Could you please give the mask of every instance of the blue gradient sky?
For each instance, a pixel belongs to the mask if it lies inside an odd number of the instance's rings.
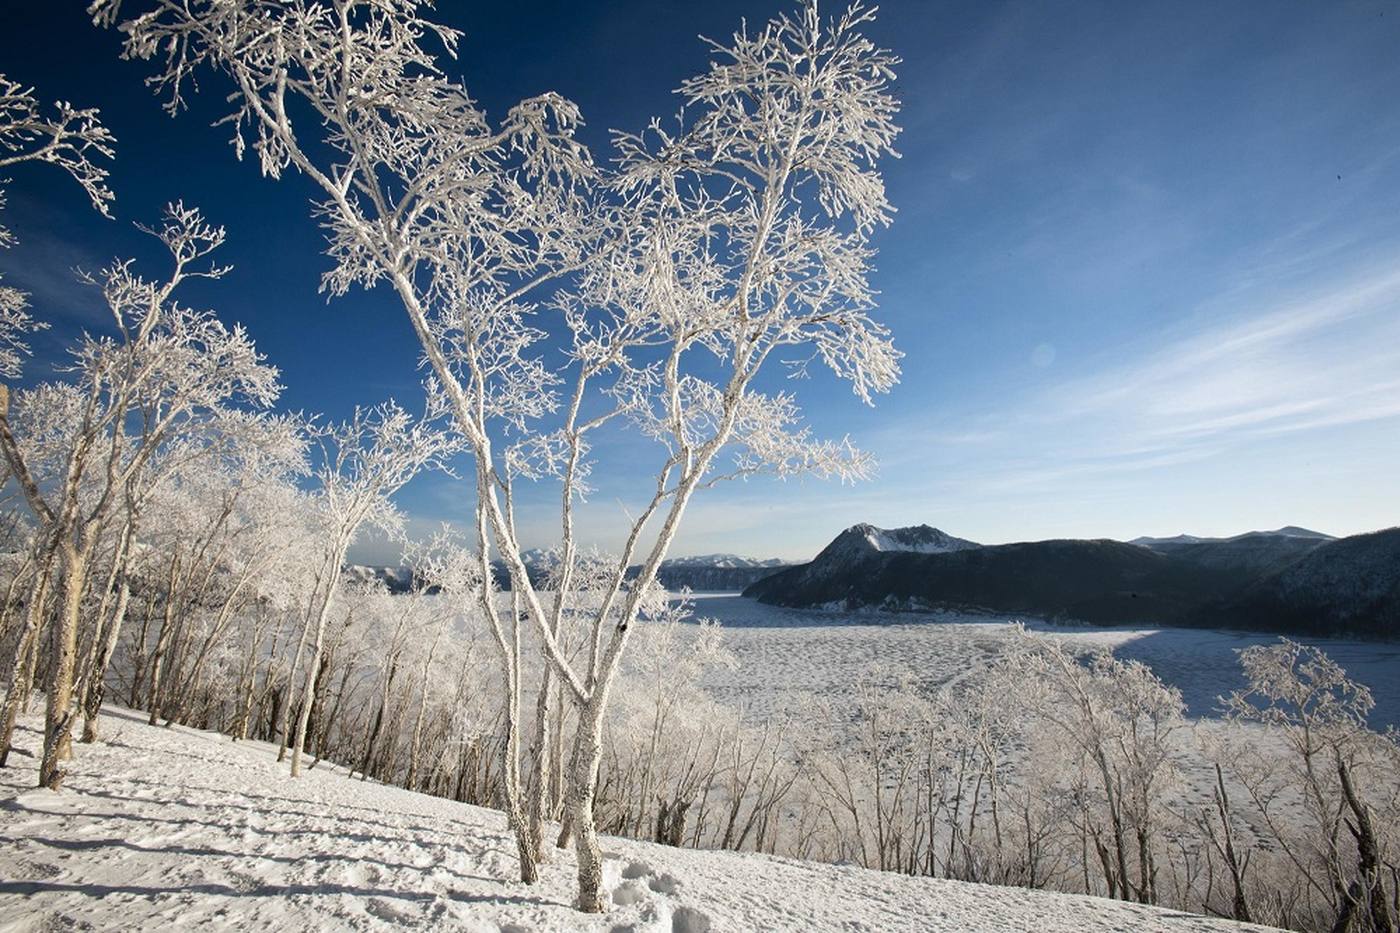
[[[1219,534],[1295,523],[1342,535],[1400,522],[1400,9],[1390,2],[940,3],[890,0],[871,32],[906,59],[899,80],[906,130],[887,176],[899,217],[878,242],[882,313],[907,355],[903,383],[871,410],[826,377],[800,385],[813,426],[829,435],[850,434],[880,458],[880,478],[857,487],[759,480],[714,491],[693,506],[674,554],[726,551],[804,559],[857,520],[888,526],[925,522],[985,543],[1054,537]],[[247,324],[286,382],[285,407],[337,416],[390,395],[417,402],[416,346],[401,312],[388,292],[359,293],[328,305],[315,291],[323,260],[303,181],[269,182],[233,160],[224,131],[210,128],[223,88],[212,81],[192,114],[171,122],[141,85],[147,66],[117,61],[117,38],[90,28],[78,2],[8,5],[0,38],[0,72],[81,105],[100,106],[119,140],[116,223],[94,216],[76,186],[43,167],[13,170],[6,221],[22,244],[0,255],[6,281],[34,292],[37,313],[58,325],[42,343],[30,379],[49,373],[63,338],[101,318],[67,270],[126,254],[154,256],[129,222],[154,218],[163,202],[181,196],[229,227],[232,276],[188,296]],[[588,142],[602,155],[608,128],[633,128],[676,107],[670,89],[706,61],[697,33],[726,36],[744,16],[764,20],[783,4],[721,0],[704,4],[667,2],[442,4],[441,17],[467,30],[459,71],[493,115],[524,95],[557,89],[582,105]],[[466,518],[464,490],[447,477],[421,477],[400,498],[417,525]],[[584,511],[586,526],[606,547],[640,476],[609,471]],[[528,496],[522,513],[530,544],[548,544],[552,496]],[[360,559],[384,559],[385,548],[369,544]]]

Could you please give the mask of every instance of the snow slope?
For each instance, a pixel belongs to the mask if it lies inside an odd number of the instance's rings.
[[[286,776],[271,747],[181,728],[151,728],[135,715],[117,709],[104,715],[105,744],[80,748],[64,793],[30,790],[37,718],[23,720],[13,766],[0,774],[0,932],[67,929],[150,930],[184,927],[245,930],[421,928],[482,931],[606,930],[611,931],[885,930],[1192,931],[1243,929],[1240,925],[1100,899],[925,879],[768,857],[684,850],[606,838],[607,882],[616,906],[606,916],[583,916],[570,909],[573,859],[565,853],[543,868],[541,883],[530,888],[514,881],[513,845],[499,813],[360,781],[321,765],[297,781]]]

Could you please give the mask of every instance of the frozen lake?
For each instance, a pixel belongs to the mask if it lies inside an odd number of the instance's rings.
[[[804,693],[834,700],[861,684],[882,683],[904,676],[934,686],[952,682],[994,657],[1009,634],[1012,619],[948,613],[911,614],[849,613],[786,609],[768,606],[734,594],[694,594],[696,616],[719,620],[725,632],[724,643],[739,661],[735,669],[708,673],[704,685],[717,699],[742,705],[759,715],[781,708]],[[1216,630],[1072,627],[1056,626],[1021,618],[1028,628],[1076,643],[1111,647],[1119,657],[1143,661],[1168,683],[1181,689],[1191,717],[1209,718],[1217,714],[1217,697],[1244,685],[1235,651],[1250,645],[1274,642],[1274,636]],[[1370,722],[1374,728],[1400,724],[1400,644],[1299,638],[1319,647],[1373,691],[1376,703]]]

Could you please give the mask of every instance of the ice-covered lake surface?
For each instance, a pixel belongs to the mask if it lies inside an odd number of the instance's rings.
[[[1236,651],[1249,645],[1276,642],[1275,636],[1217,630],[1128,627],[1068,627],[1031,619],[947,613],[892,613],[797,610],[768,606],[735,594],[693,593],[695,616],[718,620],[725,631],[724,642],[738,663],[732,669],[710,671],[704,685],[717,699],[742,705],[758,716],[788,707],[803,694],[834,701],[862,684],[880,684],[903,678],[932,687],[952,683],[994,658],[1010,636],[1012,621],[1022,621],[1029,629],[1082,645],[1110,647],[1121,658],[1143,661],[1166,682],[1180,689],[1191,717],[1208,718],[1217,715],[1218,697],[1244,685]],[[1400,726],[1400,644],[1349,640],[1299,638],[1318,646],[1373,692],[1376,703],[1371,719],[1372,727]]]

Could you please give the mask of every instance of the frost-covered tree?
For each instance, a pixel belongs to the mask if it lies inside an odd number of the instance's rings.
[[[114,157],[115,139],[101,121],[97,109],[77,109],[67,102],[56,102],[53,114],[46,114],[34,91],[0,73],[0,173],[26,162],[44,162],[58,166],[79,183],[101,213],[110,217],[109,206],[114,197],[106,182],[108,172],[98,161]],[[9,685],[0,714],[0,766],[7,760],[12,732],[21,702],[27,702],[37,645],[37,634],[48,595],[55,550],[54,536],[33,533],[27,551],[34,570],[26,600],[24,628],[16,642]],[[6,420],[11,400],[8,382],[19,378],[24,360],[30,353],[28,335],[49,325],[33,317],[29,310],[29,295],[0,281],[0,381],[0,431],[0,435],[12,434]],[[0,223],[0,249],[15,245],[15,236]],[[18,477],[7,457],[5,479]],[[0,211],[5,205],[4,179],[0,179]],[[16,586],[21,582],[18,574],[11,582]]]
[[[873,45],[860,31],[872,13],[858,6],[827,22],[813,3],[714,48],[714,65],[678,89],[684,105],[678,125],[617,137],[617,173],[603,178],[572,133],[579,117],[573,105],[553,93],[521,102],[494,127],[462,86],[441,74],[430,43],[451,54],[458,36],[426,19],[411,0],[183,2],[156,0],[122,23],[128,56],[165,60],[154,82],[176,111],[195,72],[205,65],[233,79],[231,124],[240,155],[250,146],[269,176],[295,167],[324,194],[317,214],[330,231],[333,267],[324,280],[331,292],[384,282],[397,293],[473,456],[479,531],[509,569],[513,589],[578,717],[567,799],[578,851],[580,908],[601,911],[601,864],[593,813],[603,717],[630,631],[694,494],[721,478],[766,471],[860,477],[870,464],[847,444],[816,442],[802,425],[794,396],[760,394],[754,383],[769,361],[790,352],[798,375],[812,359],[825,364],[866,400],[895,383],[899,361],[885,330],[871,319],[870,236],[892,216],[877,166],[897,135],[891,83],[897,58]],[[597,428],[625,417],[660,445],[654,493],[631,522],[580,664],[565,657],[555,638],[562,596],[550,601],[529,579],[512,515],[511,483],[520,476],[551,476],[561,484],[562,593],[576,552],[572,507],[584,491]],[[572,278],[569,293],[554,302],[566,332],[569,368],[561,374],[543,362],[540,296]],[[528,879],[529,827],[512,812]],[[108,23],[119,18],[116,3],[98,0],[92,11]],[[502,432],[514,428],[525,439],[506,445]]]
[[[1163,683],[1144,663],[1116,658],[1106,650],[1082,658],[1062,641],[1022,633],[1023,647],[1006,662],[1022,677],[1018,700],[1030,708],[1029,723],[1043,743],[1040,772],[1051,791],[1077,800],[1083,820],[1082,830],[1092,842],[1108,896],[1150,904],[1158,902],[1160,849],[1167,792],[1179,777],[1173,758],[1173,735],[1184,727],[1184,704],[1179,690]]]
[[[12,636],[8,686],[0,719],[0,766],[7,762],[13,730],[21,707],[27,709],[40,653],[40,635],[49,603],[57,554],[56,541],[25,503],[21,504],[22,518],[16,523],[24,532],[23,546],[33,567],[23,600],[23,613]],[[60,466],[56,452],[67,448],[81,405],[81,395],[73,385],[46,382],[32,390],[17,393],[0,424],[0,430],[23,438],[31,477],[49,487],[57,481],[56,474]]]
[[[291,564],[294,549],[304,549],[309,544],[297,534],[297,508],[302,498],[291,484],[305,469],[301,419],[230,412],[191,426],[166,455],[166,471],[146,502],[129,495],[128,512],[150,512],[138,540],[152,552],[165,603],[153,647],[142,637],[135,646],[147,686],[143,697],[152,725],[160,718],[185,721],[204,681],[204,674],[248,604],[255,599],[266,576]]]
[[[594,620],[586,663],[559,671],[576,696],[579,721],[568,799],[578,838],[581,907],[600,910],[601,860],[592,830],[599,729],[629,633],[693,495],[719,479],[766,471],[786,476],[806,472],[857,479],[869,469],[867,459],[844,443],[817,442],[802,425],[794,397],[764,394],[753,385],[772,356],[805,351],[826,364],[865,400],[894,384],[898,358],[884,330],[870,319],[869,236],[891,215],[876,164],[894,143],[896,105],[888,89],[896,60],[860,34],[868,13],[857,8],[828,23],[807,3],[797,17],[780,16],[754,35],[741,31],[728,46],[715,44],[712,68],[679,88],[684,105],[678,127],[618,137],[619,176],[613,184],[627,212],[628,248],[599,253],[566,308],[577,365],[574,399],[590,380],[604,380],[617,409],[663,449],[654,493],[629,527],[608,596]],[[567,497],[578,495],[582,481],[569,466],[586,458],[588,440],[571,404],[560,437],[566,452],[560,472]],[[627,566],[642,566],[636,580],[627,581]],[[572,544],[572,529],[565,524],[565,548]]]
[[[189,680],[197,684],[212,650],[269,569],[286,554],[295,538],[287,533],[286,496],[292,493],[289,478],[301,471],[304,446],[298,419],[235,410],[192,421],[152,456],[146,469],[132,476],[105,534],[112,538],[104,579],[94,587],[99,600],[79,671],[78,690],[85,718],[83,742],[95,742],[108,672],[122,637],[131,601],[135,565],[158,563],[154,551],[183,556],[186,582],[200,569],[205,583],[198,604],[213,611],[211,630],[205,635],[189,671]],[[188,681],[172,696],[180,705],[190,700]],[[145,643],[140,644],[139,655],[145,663]],[[167,602],[178,599],[174,591],[167,593]],[[158,703],[151,702],[151,713],[156,716]],[[187,512],[202,516],[189,522]]]
[[[1328,924],[1332,930],[1394,931],[1397,921],[1397,874],[1400,868],[1400,740],[1394,732],[1379,734],[1366,727],[1374,702],[1370,689],[1351,679],[1339,665],[1319,649],[1282,638],[1277,644],[1250,646],[1239,653],[1248,686],[1222,699],[1225,712],[1237,726],[1265,726],[1263,737],[1243,728],[1219,754],[1242,784],[1271,839],[1306,886],[1303,901],[1323,904],[1320,916],[1298,918],[1311,925]]]
[[[159,3],[125,24],[128,54],[145,57],[168,52],[165,73],[157,82],[170,92],[170,108],[178,111],[186,82],[201,64],[228,72],[237,86],[235,124],[239,154],[250,135],[264,173],[277,176],[291,166],[311,178],[326,196],[318,212],[331,230],[334,267],[324,281],[332,292],[385,281],[396,290],[477,460],[477,487],[489,487],[500,474],[485,422],[500,416],[516,420],[551,407],[549,373],[522,364],[520,353],[540,336],[526,321],[531,308],[525,302],[554,277],[577,267],[583,244],[598,236],[585,197],[592,167],[571,134],[578,117],[573,105],[554,94],[523,101],[495,128],[463,88],[442,75],[427,44],[435,39],[450,54],[458,35],[421,17],[415,2],[265,3],[230,4]],[[291,114],[308,104],[322,125],[303,128]],[[116,4],[96,3],[92,10],[110,21],[117,16]],[[498,628],[505,631],[494,600],[482,597]],[[523,822],[515,820],[523,852],[531,849]],[[518,677],[508,676],[507,693],[518,693]],[[319,135],[324,146],[302,146]],[[522,877],[532,877],[531,866],[522,863]]]
[[[191,278],[220,278],[228,269],[207,263],[207,257],[223,243],[224,229],[210,226],[198,211],[178,203],[168,206],[162,226],[149,230],[169,252],[173,266],[165,278],[151,281],[135,273],[132,261],[117,261],[88,281],[101,290],[114,334],[83,337],[73,351],[74,385],[65,393],[70,417],[48,435],[58,446],[37,451],[25,449],[0,410],[0,449],[46,542],[56,556],[57,616],[52,625],[44,751],[40,767],[40,784],[57,789],[65,776],[58,763],[66,752],[76,711],[73,694],[83,601],[103,530],[130,489],[165,444],[201,415],[241,405],[266,406],[278,396],[277,370],[265,364],[242,327],[226,327],[212,313],[179,304],[174,292]],[[51,463],[52,483],[41,483],[33,464],[37,458]],[[23,640],[36,639],[41,615],[35,612]],[[13,684],[7,707],[18,701]]]
[[[348,550],[362,531],[372,526],[394,534],[402,519],[390,498],[423,469],[440,465],[451,454],[457,442],[434,425],[432,416],[416,421],[396,403],[388,402],[367,410],[357,409],[349,421],[312,430],[313,442],[320,449],[320,462],[314,473],[318,482],[317,503],[322,513],[322,558],[298,649],[298,656],[309,639],[310,652],[291,752],[291,775],[299,776],[317,675],[321,660],[327,620],[339,588]]]

